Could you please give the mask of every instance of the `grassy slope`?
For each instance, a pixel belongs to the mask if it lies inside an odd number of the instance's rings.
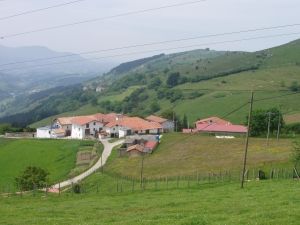
[[[79,147],[80,141],[74,140],[52,140],[30,139],[5,139],[1,138],[0,142],[4,143],[0,147],[0,163],[1,167],[0,174],[0,182],[2,185],[13,184],[14,177],[18,175],[20,170],[23,170],[26,166],[33,165],[39,166],[50,171],[50,179],[53,183],[68,178],[69,171],[74,168],[76,163],[76,154]]]
[[[242,171],[245,143],[245,137],[230,139],[218,139],[213,136],[169,133],[162,136],[162,141],[159,146],[152,155],[144,158],[144,168],[143,173],[145,177],[165,176],[169,175],[176,176],[179,174],[191,175],[197,173],[227,171]],[[260,168],[268,173],[271,168],[293,168],[290,161],[291,145],[290,139],[282,139],[277,143],[276,139],[271,139],[268,147],[266,147],[266,139],[258,138],[250,138],[247,162],[247,168],[257,169]],[[138,178],[140,173],[142,158],[129,158],[125,156],[116,159],[104,169],[113,174],[121,174],[125,176]]]
[[[214,116],[222,117],[247,102],[250,97],[250,91],[255,90],[254,99],[257,100],[266,98],[275,97],[271,99],[254,103],[254,109],[262,108],[267,109],[273,107],[277,107],[282,104],[282,112],[289,116],[286,122],[299,122],[300,110],[298,95],[294,95],[283,97],[276,97],[289,93],[289,87],[294,80],[300,83],[300,66],[296,65],[300,51],[300,45],[296,41],[277,47],[253,53],[237,52],[229,52],[218,57],[199,60],[206,55],[199,56],[199,52],[189,52],[182,54],[166,56],[153,62],[149,62],[154,68],[159,69],[153,72],[165,82],[168,76],[161,71],[168,66],[169,58],[172,58],[173,65],[169,66],[169,73],[180,71],[181,76],[193,77],[197,75],[204,76],[213,74],[235,68],[248,67],[258,63],[261,65],[259,69],[254,71],[248,71],[197,83],[188,83],[174,87],[183,90],[184,98],[173,103],[166,99],[157,99],[162,109],[155,114],[159,115],[165,109],[173,108],[180,115],[186,114],[190,123],[194,122],[198,119]],[[237,124],[242,124],[248,111],[248,105],[225,119]],[[132,89],[137,88],[136,86],[130,88],[123,93],[116,96],[110,96],[99,99],[99,101],[106,100],[120,100],[131,93]],[[152,100],[157,98],[157,93],[153,90],[147,90],[149,97],[143,104],[147,108]],[[188,94],[193,91],[197,91],[205,94],[197,99],[188,99]],[[150,71],[145,64],[142,67],[136,68],[135,72],[149,74]],[[86,105],[86,114],[100,110],[99,107],[93,107]],[[74,115],[73,111],[62,115]],[[147,76],[148,84],[153,79]],[[280,85],[283,80],[286,86]],[[108,75],[108,79],[114,75]],[[194,68],[198,66],[198,71]],[[32,126],[37,127],[37,123]]]
[[[214,184],[206,184],[189,188],[173,188],[161,190],[151,190],[117,193],[107,194],[108,179],[104,176],[102,176],[99,188],[105,190],[105,194],[103,193],[96,194],[95,191],[85,194],[72,196],[64,193],[61,196],[53,195],[49,198],[41,197],[41,193],[36,197],[30,196],[21,198],[18,196],[9,199],[0,198],[1,208],[0,206],[1,222],[4,224],[68,224],[72,223],[83,224],[184,224],[276,224],[298,224],[299,218],[298,208],[300,197],[294,193],[298,193],[299,181],[295,180],[272,180],[246,183],[244,189],[240,188],[237,182]]]

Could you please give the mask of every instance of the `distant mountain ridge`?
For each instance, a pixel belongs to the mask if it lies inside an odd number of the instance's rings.
[[[97,72],[99,71],[104,72],[110,69],[112,65],[107,65],[107,63],[97,63],[93,61],[89,61],[85,59],[79,55],[71,53],[65,52],[57,52],[50,49],[46,47],[40,46],[33,46],[19,47],[13,48],[0,45],[0,70],[4,70],[3,72],[10,74],[29,73],[60,73],[65,72],[72,73],[76,72],[78,73]],[[72,63],[62,63],[67,61],[77,61]],[[46,64],[54,64],[50,66],[42,66]],[[15,68],[23,68],[20,70]],[[9,64],[11,65],[4,65]]]

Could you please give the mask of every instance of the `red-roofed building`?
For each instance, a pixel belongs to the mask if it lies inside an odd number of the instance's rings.
[[[164,132],[173,132],[174,130],[174,122],[163,118],[152,115],[151,115],[146,118],[146,120],[149,122],[156,122],[160,124],[164,127]]]
[[[71,136],[72,124],[72,120],[75,118],[73,117],[60,117],[62,118],[57,118],[53,121],[55,126],[57,126],[65,131],[66,136]]]
[[[196,124],[196,129],[198,133],[207,133],[226,134],[235,134],[244,135],[247,133],[247,129],[245,126],[239,125],[228,125],[210,124]]]
[[[149,122],[145,120],[138,117],[134,117],[130,118],[131,117],[126,117],[119,120],[117,120],[110,122],[105,125],[105,129],[106,133],[111,134],[111,137],[115,137],[115,136],[119,137],[123,137],[121,134],[125,135],[127,133],[125,131],[131,130],[131,133],[142,134],[158,134],[163,132],[163,126],[160,124],[156,122]]]
[[[97,133],[103,132],[102,131],[105,123],[99,121],[92,116],[81,116],[74,118],[72,121],[72,138],[80,139],[84,139],[88,136],[93,135],[93,136]]]
[[[135,145],[134,145],[130,147],[127,149],[127,153],[129,157],[138,157],[142,155],[143,153],[144,147],[138,144],[137,144]]]
[[[203,119],[196,122],[195,121],[195,125],[198,124],[213,124],[226,125],[230,125],[231,123],[222,119],[221,119],[217,117],[211,117],[209,118]]]

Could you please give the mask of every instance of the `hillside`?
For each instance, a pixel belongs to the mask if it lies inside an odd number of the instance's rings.
[[[117,80],[112,82],[113,75],[109,74],[104,77],[102,83],[107,79],[107,85],[111,84],[106,92],[98,96],[98,103],[101,111],[113,111],[127,113],[138,113],[144,115],[155,113],[159,115],[163,110],[172,108],[182,117],[185,112],[191,123],[200,118],[209,117],[213,115],[221,117],[239,107],[244,103],[248,101],[251,89],[255,91],[254,99],[259,101],[255,102],[254,109],[263,108],[279,107],[283,103],[283,113],[287,115],[299,114],[300,110],[298,102],[298,96],[293,94],[290,88],[293,82],[300,83],[300,64],[298,56],[300,53],[300,41],[296,41],[276,47],[252,53],[242,52],[227,52],[213,58],[205,59],[198,58],[194,56],[186,57],[193,52],[186,52],[184,56],[178,54],[168,55],[145,64],[126,73]],[[245,107],[236,113],[230,115],[227,119],[235,123],[242,123],[249,108]],[[167,85],[168,78],[179,72],[180,76],[175,85]],[[123,101],[116,101],[109,99],[116,95],[120,95],[125,92],[129,98]],[[138,91],[128,94],[127,89],[133,85],[143,88]],[[151,103],[155,101],[158,103],[160,110],[155,112],[151,108]],[[175,56],[171,64],[167,64],[171,60],[163,60]],[[214,52],[205,50],[211,54],[218,54]],[[181,63],[188,59],[188,63]],[[292,122],[300,122],[299,120]]]
[[[239,124],[244,123],[249,107],[244,107],[234,113],[230,113],[247,102],[250,95],[250,91],[254,89],[254,109],[277,107],[282,104],[282,111],[285,116],[289,116],[289,122],[299,122],[300,109],[297,92],[291,90],[292,82],[300,84],[300,64],[298,56],[300,52],[300,40],[272,48],[252,53],[242,52],[219,52],[208,49],[197,50],[161,56],[120,74],[109,73],[102,77],[98,77],[82,84],[85,85],[101,86],[106,89],[100,93],[91,90],[86,92],[82,91],[72,97],[73,101],[77,100],[80,104],[72,104],[71,115],[78,115],[84,111],[79,108],[85,106],[84,114],[89,114],[96,111],[105,112],[113,112],[144,116],[151,114],[159,115],[162,111],[172,108],[181,119],[185,113],[190,125],[198,119],[214,116],[222,117],[228,114],[227,121]],[[71,96],[59,97],[59,101],[55,95],[50,98],[58,104],[51,104],[51,109],[56,110],[57,114],[67,114],[68,110],[64,106],[69,100]]]

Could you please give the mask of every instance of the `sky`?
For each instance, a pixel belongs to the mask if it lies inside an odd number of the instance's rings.
[[[162,53],[166,54],[196,49],[210,48],[212,50],[245,51],[251,52],[281,45],[293,40],[300,38],[300,1],[296,0],[206,0],[190,3],[194,0],[154,0],[150,1],[132,0],[84,0],[62,6],[23,15],[7,18],[3,18],[18,14],[75,1],[76,0],[0,0],[0,38],[0,45],[9,47],[30,46],[44,46],[58,52],[70,52],[78,54],[85,52],[107,50],[92,54],[81,54],[85,59],[103,57],[99,60],[106,60],[120,63],[154,55]],[[287,25],[298,24],[299,25],[276,29],[210,37],[167,43],[113,50],[108,50],[117,48],[183,39],[256,29]],[[99,19],[106,18],[92,22],[26,34],[11,36],[20,33],[89,20]],[[191,2],[188,4],[133,14],[114,17],[118,15]],[[277,35],[289,34],[292,33],[299,33],[285,36],[244,41],[237,40]]]

